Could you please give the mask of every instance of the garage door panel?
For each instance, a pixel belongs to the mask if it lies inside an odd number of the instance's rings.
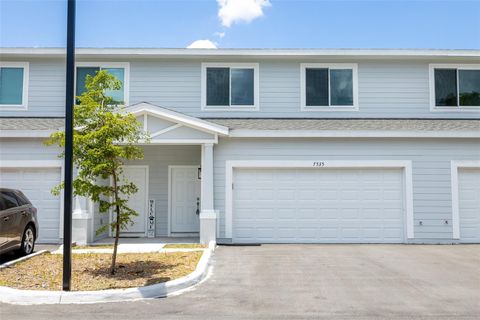
[[[37,209],[37,215],[39,222],[40,229],[38,243],[58,243],[59,239],[60,200],[59,196],[53,196],[50,191],[54,187],[61,181],[61,173],[60,168],[0,168],[0,186],[2,187],[18,189],[22,191]]]
[[[465,168],[460,168],[458,174],[458,187],[459,209],[460,239],[461,242],[472,243],[480,243],[480,169],[474,168],[469,169]]]
[[[233,241],[238,242],[354,242],[404,242],[404,213],[403,174],[401,169],[331,169],[326,170],[302,169],[235,169],[234,173],[233,210]],[[261,228],[262,234],[258,234]]]

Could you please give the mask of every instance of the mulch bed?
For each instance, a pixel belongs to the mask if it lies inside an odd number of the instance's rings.
[[[198,250],[193,252],[149,253],[118,254],[116,274],[112,276],[109,271],[111,260],[111,254],[72,254],[72,291],[97,290],[137,287],[155,284],[172,280],[188,275],[194,271],[203,252]],[[7,286],[21,289],[40,290],[62,290],[62,255],[46,253],[32,258],[8,268],[0,270],[0,286]]]

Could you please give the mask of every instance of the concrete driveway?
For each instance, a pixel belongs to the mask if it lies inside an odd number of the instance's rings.
[[[480,312],[480,245],[433,246],[413,245],[263,245],[256,247],[219,247],[214,257],[212,275],[207,281],[188,292],[169,298],[135,302],[88,305],[41,306],[20,306],[0,305],[0,319],[54,319],[58,318],[75,319],[169,319],[173,318],[200,319],[249,319],[253,318],[274,319],[315,318],[336,319],[353,318],[358,319],[427,318],[478,319]]]

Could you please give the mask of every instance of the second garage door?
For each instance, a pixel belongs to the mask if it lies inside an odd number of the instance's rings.
[[[459,210],[460,220],[460,242],[465,243],[480,243],[480,169],[466,168],[461,168],[458,173]]]
[[[233,241],[239,243],[257,242],[263,243],[404,243],[404,193],[403,174],[401,169],[309,169],[261,169],[234,169],[233,212]]]
[[[0,187],[12,188],[21,190],[38,210],[37,214],[40,228],[38,243],[59,243],[60,198],[52,195],[50,190],[60,182],[61,178],[61,172],[60,168],[0,168]]]

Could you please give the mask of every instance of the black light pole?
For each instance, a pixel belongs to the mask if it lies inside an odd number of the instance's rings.
[[[72,231],[72,193],[73,159],[73,116],[74,94],[75,42],[75,14],[76,0],[68,0],[67,27],[67,43],[66,66],[66,99],[65,122],[65,138],[64,193],[64,236],[63,259],[63,280],[62,285],[64,291],[70,291],[71,287],[71,253]]]

